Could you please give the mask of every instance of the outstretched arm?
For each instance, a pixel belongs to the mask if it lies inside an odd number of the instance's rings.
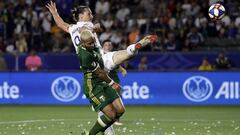
[[[122,73],[123,77],[126,76],[127,72],[127,70],[120,65],[118,69],[118,71],[120,71]]]
[[[51,2],[46,5],[46,6],[49,10],[53,17],[55,22],[59,28],[60,28],[64,31],[68,33],[69,33],[68,29],[70,25],[67,23],[63,21],[63,20],[59,15],[57,11],[56,5],[54,1],[53,3],[51,0]]]

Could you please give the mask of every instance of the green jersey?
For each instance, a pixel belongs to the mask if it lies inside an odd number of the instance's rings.
[[[80,66],[84,74],[83,87],[83,89],[84,93],[89,100],[91,104],[92,104],[96,111],[102,110],[104,107],[111,103],[116,99],[120,97],[119,96],[117,92],[113,89],[106,83],[97,76],[94,72],[99,66],[102,69],[104,69],[104,66],[103,61],[101,55],[98,51],[94,50],[88,50],[82,47],[78,47],[78,57],[80,62]]]
[[[94,83],[99,83],[104,81],[102,80],[96,76],[97,75],[92,73],[99,67],[102,69],[104,69],[104,66],[102,58],[100,53],[96,50],[88,50],[82,47],[79,47],[78,50],[78,56],[80,63],[80,67],[82,70],[84,74],[84,78],[85,80],[90,79]]]

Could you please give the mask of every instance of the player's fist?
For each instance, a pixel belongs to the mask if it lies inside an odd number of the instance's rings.
[[[94,30],[93,28],[94,32],[101,32],[102,30],[100,23],[96,23],[94,26]]]
[[[114,90],[119,91],[121,88],[121,86],[117,83],[114,82],[111,86]]]
[[[121,72],[124,78],[127,74],[127,70],[123,68]]]

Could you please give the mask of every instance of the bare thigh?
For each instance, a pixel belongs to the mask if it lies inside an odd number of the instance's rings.
[[[116,113],[124,113],[125,111],[125,107],[121,99],[122,98],[118,98],[112,102],[112,104],[114,108],[116,111]]]
[[[132,56],[127,53],[127,50],[119,50],[121,51],[116,51],[113,55],[113,59],[112,57],[114,64],[118,65],[123,63],[125,61],[132,57]]]
[[[105,106],[102,111],[105,115],[114,120],[116,119],[116,111],[113,105],[112,104],[108,104],[110,105]]]

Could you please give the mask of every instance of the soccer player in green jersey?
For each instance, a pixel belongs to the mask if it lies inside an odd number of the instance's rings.
[[[92,32],[88,30],[85,30],[81,32],[81,37],[80,37],[83,42],[82,42],[81,46],[78,47],[78,55],[80,63],[81,68],[84,73],[84,77],[83,84],[84,93],[91,103],[96,111],[102,110],[101,111],[105,114],[100,117],[97,120],[90,132],[85,132],[84,135],[89,135],[104,134],[104,131],[116,121],[116,119],[120,118],[125,111],[125,108],[117,92],[119,89],[120,91],[120,85],[112,80],[108,75],[106,71],[104,71],[104,66],[102,58],[98,50],[94,48],[94,40]]]
[[[94,36],[91,31],[86,29],[87,30],[82,30],[80,34],[81,44],[78,48],[78,56],[80,63],[81,68],[84,73],[83,88],[84,93],[91,103],[96,111],[102,111],[104,114],[99,117],[90,132],[83,132],[83,135],[104,135],[104,131],[109,127],[117,120],[122,116],[125,111],[125,108],[119,95],[117,91],[121,89],[119,84],[115,82],[109,77],[107,72],[104,69],[104,65],[101,54],[99,53],[99,49],[95,48],[94,41]],[[139,42],[135,44],[142,44]]]

